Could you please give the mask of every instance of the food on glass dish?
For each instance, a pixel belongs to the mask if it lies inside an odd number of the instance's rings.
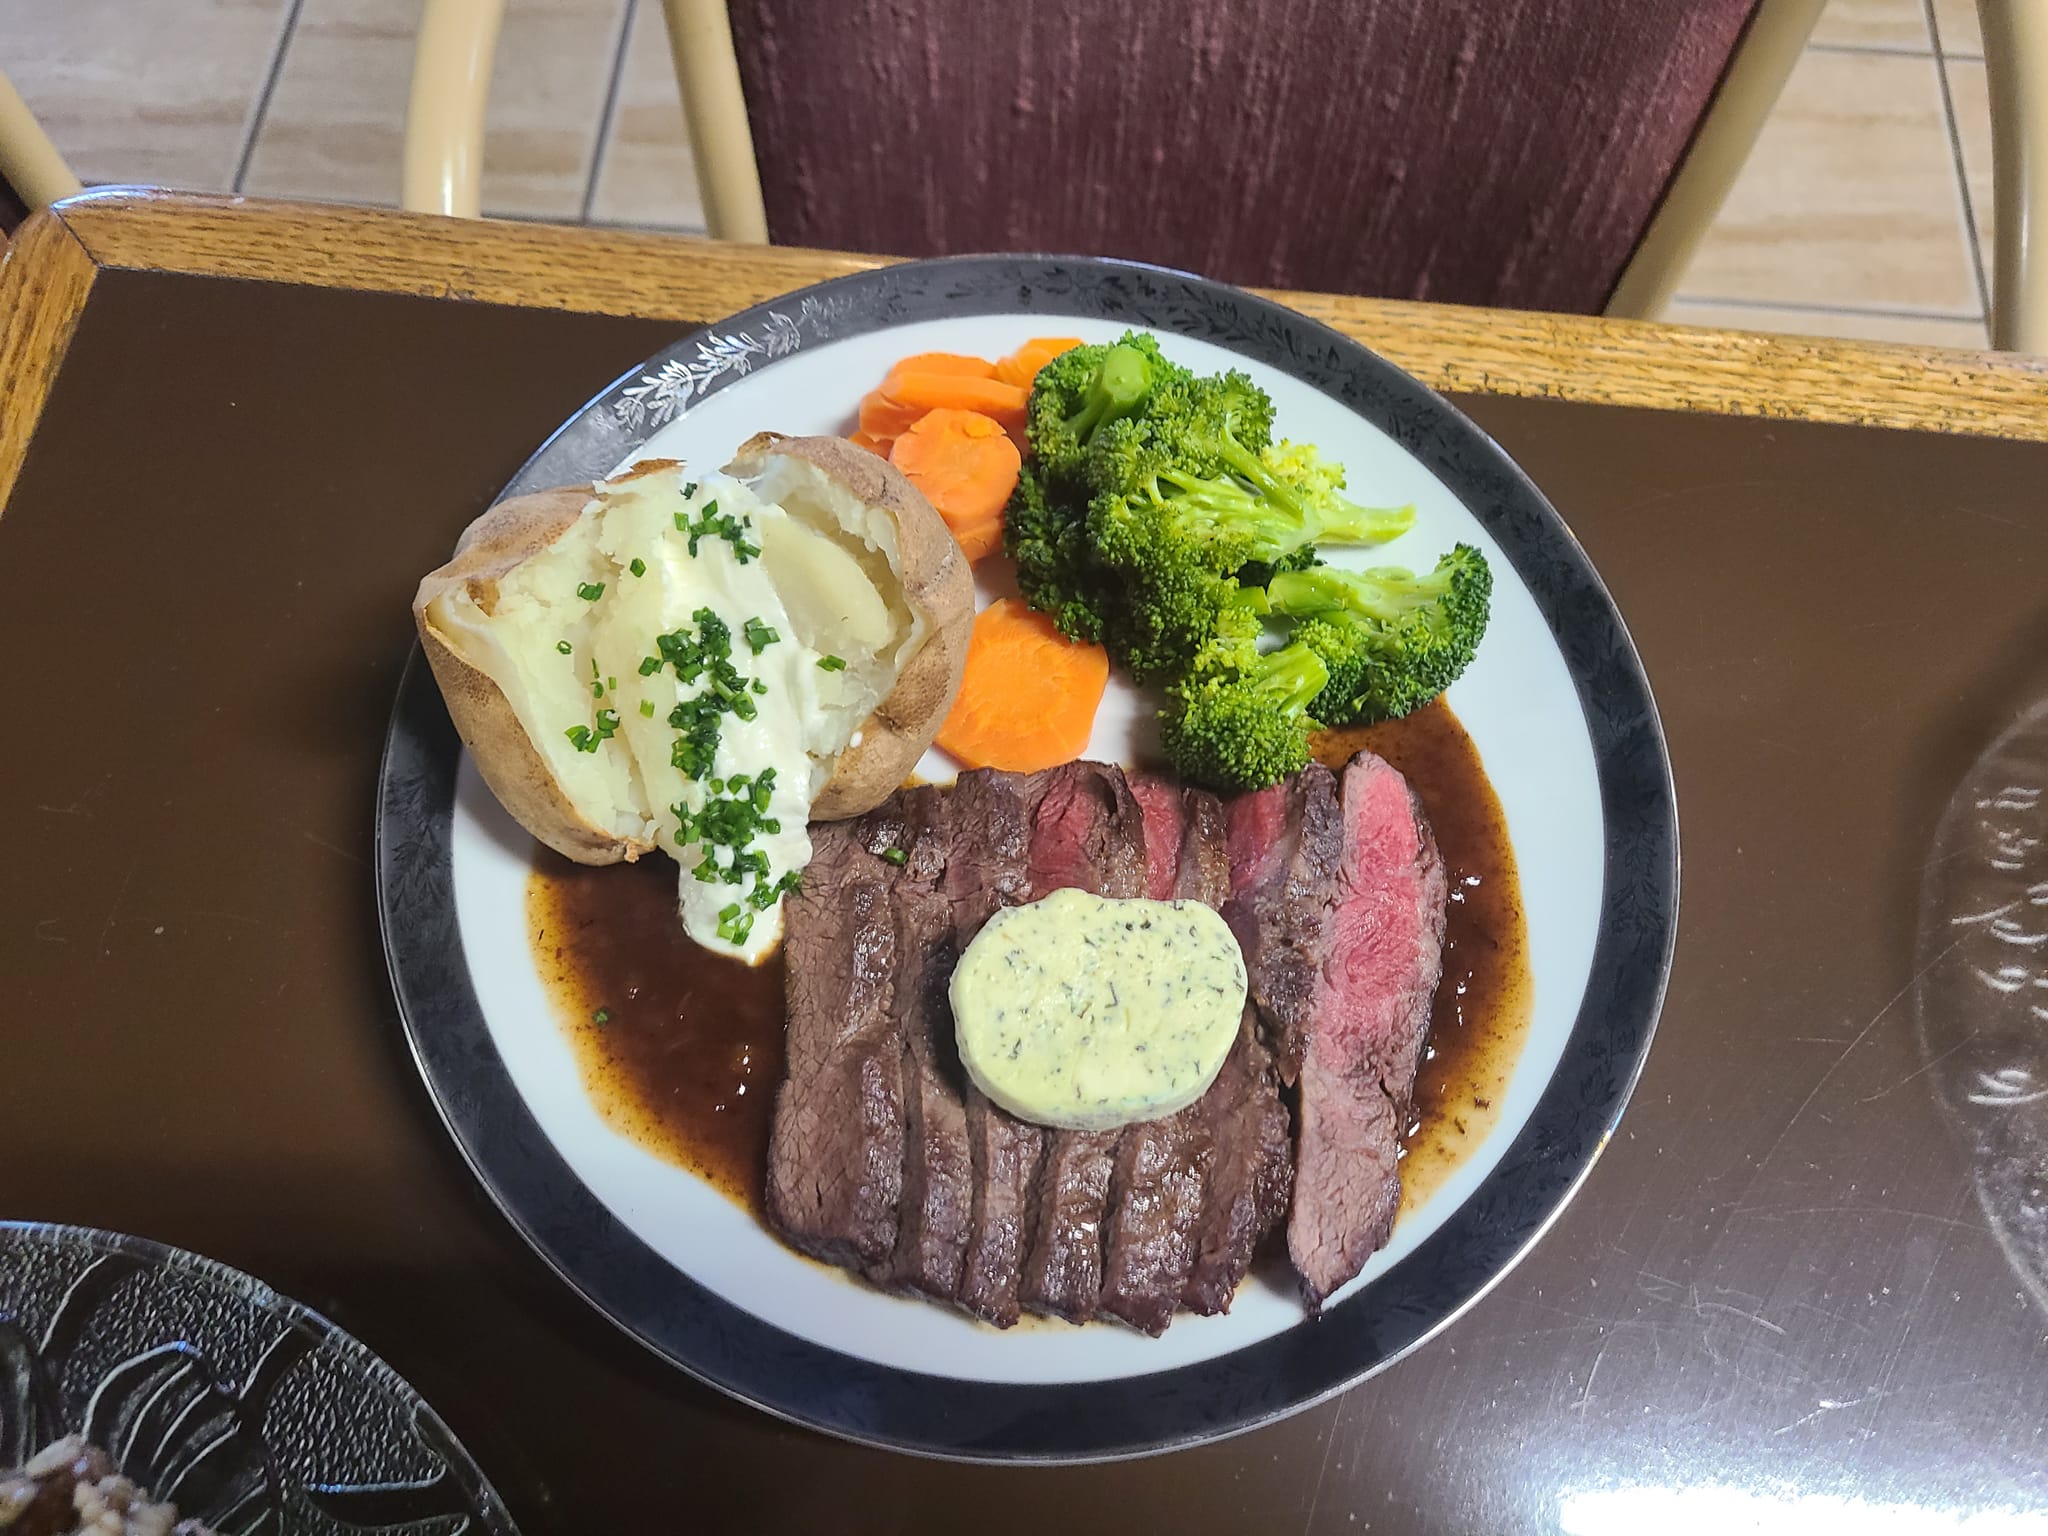
[[[1383,544],[1413,526],[1413,508],[1360,506],[1343,495],[1344,470],[1314,447],[1274,438],[1272,400],[1241,372],[1199,376],[1164,357],[1155,338],[1133,331],[1116,343],[1070,348],[1037,371],[1027,412],[1029,454],[1004,517],[1005,539],[1023,595],[1073,639],[1101,641],[1132,679],[1164,689],[1162,720],[1168,757],[1184,776],[1224,790],[1256,789],[1304,766],[1313,728],[1398,716],[1428,702],[1463,671],[1485,628],[1491,579],[1481,555],[1461,544],[1429,578],[1391,567],[1346,582],[1321,575],[1319,549]],[[1270,625],[1306,647],[1273,662]],[[1250,711],[1267,705],[1275,717],[1254,730]]]
[[[539,840],[580,863],[610,863],[663,847],[682,863],[679,904],[684,925],[700,943],[753,961],[779,938],[781,903],[811,857],[806,822],[859,813],[891,794],[929,743],[957,691],[972,614],[971,577],[954,541],[924,498],[889,465],[839,439],[759,435],[745,444],[723,474],[696,476],[676,461],[645,460],[600,485],[543,492],[495,506],[463,534],[454,559],[422,581],[413,606],[424,648],[458,729],[499,801]]]
[[[948,990],[961,1062],[974,1086],[1009,1114],[1039,1125],[1078,1130],[1108,1130],[1173,1114],[1201,1096],[1212,1083],[1236,1035],[1245,1002],[1247,978],[1237,939],[1218,913],[1197,901],[1103,898],[1076,888],[996,913],[959,958]]]
[[[960,688],[934,740],[966,767],[992,767],[1028,773],[1077,759],[1086,748],[1109,677],[1108,657],[1100,645],[1072,641],[1059,633],[1047,618],[1015,598],[999,598],[975,616]]]
[[[147,1492],[119,1473],[107,1452],[74,1433],[50,1444],[13,1471],[0,1471],[0,1532],[13,1536],[175,1536],[212,1536],[199,1520],[179,1520],[175,1504],[152,1502]]]
[[[1398,1192],[1397,1149],[1440,961],[1445,885],[1428,831],[1399,773],[1363,753],[1338,777],[1319,767],[1227,807],[1209,793],[1083,761],[1028,775],[972,770],[952,790],[908,789],[862,818],[823,829],[811,874],[789,904],[787,1070],[771,1123],[766,1209],[771,1222],[796,1247],[883,1285],[954,1303],[1002,1327],[1029,1310],[1079,1322],[1104,1314],[1157,1334],[1177,1310],[1224,1311],[1260,1245],[1285,1217],[1306,1300],[1314,1308],[1385,1241]],[[1120,1125],[1053,1125],[1033,1101],[997,1102],[973,1070],[976,1020],[948,995],[962,956],[1055,892],[1072,890],[1109,898],[1200,903],[1223,914],[1244,948],[1251,1000],[1231,1023],[1222,1065],[1193,1102]],[[1079,964],[1069,939],[1038,955],[1049,973]],[[945,1067],[955,1041],[971,1066],[964,1083]]]

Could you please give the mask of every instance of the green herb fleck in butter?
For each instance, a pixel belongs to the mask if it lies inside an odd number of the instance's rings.
[[[1096,1130],[1167,1116],[1197,1100],[1212,1083],[1237,1035],[1248,986],[1240,946],[1219,913],[1197,902],[1109,899],[1070,889],[994,915],[969,945],[956,967],[950,991],[960,1053],[971,1079],[992,1101],[1020,1119],[1055,1127]]]

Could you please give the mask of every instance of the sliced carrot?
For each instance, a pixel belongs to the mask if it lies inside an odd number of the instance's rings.
[[[973,625],[962,683],[951,710],[937,736],[938,745],[965,765],[1030,773],[1076,759],[1086,748],[1108,678],[1108,658],[1102,646],[1072,642],[1060,634],[1050,619],[1016,598],[1003,598],[981,611]]]
[[[1004,524],[1003,517],[999,514],[968,525],[950,528],[970,566],[1001,551],[1003,546]]]
[[[873,439],[883,444],[885,455],[889,444],[924,414],[927,408],[911,408],[877,388],[862,399],[859,412],[859,429]]]
[[[968,547],[970,531],[983,555],[989,552],[984,525],[994,523],[996,543],[1000,542],[1002,511],[1017,483],[1021,461],[1017,447],[994,418],[972,411],[941,407],[926,413],[896,439],[887,456],[933,505],[973,560],[979,557]]]
[[[876,438],[863,430],[857,430],[848,436],[848,440],[857,446],[884,458],[889,457],[890,443]]]
[[[892,376],[883,396],[920,415],[925,411],[947,407],[979,412],[992,417],[1006,429],[1024,426],[1028,390],[993,379],[910,371]]]
[[[1015,351],[995,364],[993,376],[999,380],[1028,390],[1040,369],[1053,358],[1083,344],[1079,338],[1035,338],[1026,342]]]
[[[891,386],[900,376],[909,373],[922,373],[986,379],[996,377],[997,365],[978,357],[946,353],[923,353],[904,358],[891,368],[881,387],[884,393],[893,393]]]

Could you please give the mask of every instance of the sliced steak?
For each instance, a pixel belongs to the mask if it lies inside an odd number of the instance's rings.
[[[1143,813],[1148,898],[1164,901],[1173,897],[1184,827],[1181,787],[1167,780],[1143,775],[1128,778],[1129,788]]]
[[[947,990],[957,955],[953,912],[944,884],[949,852],[949,801],[942,790],[922,785],[891,797],[897,814],[871,823],[871,852],[876,834],[888,838],[882,847],[903,849],[905,859],[891,888],[898,968],[892,1005],[904,1053],[905,1151],[896,1246],[892,1257],[871,1278],[950,1302],[957,1294],[972,1214],[972,1159],[968,1141],[963,1072],[958,1057]]]
[[[1288,1231],[1289,1251],[1311,1309],[1354,1276],[1390,1233],[1400,1196],[1398,1146],[1440,976],[1447,893],[1444,869],[1425,817],[1403,777],[1382,759],[1360,752],[1343,771],[1341,792],[1342,850],[1329,926],[1329,950],[1312,1003],[1313,1021],[1301,1067],[1298,1165]]]
[[[1012,1119],[967,1083],[963,1091],[964,1122],[970,1158],[972,1198],[956,1300],[968,1310],[1001,1328],[1018,1320],[1021,1268],[1035,1232],[1037,1179],[1046,1136],[1042,1129]],[[998,908],[1029,900],[1032,814],[1038,795],[1037,781],[991,769],[963,773],[951,793],[949,848],[945,880],[957,953]]]
[[[1037,775],[1038,797],[1033,813],[1029,859],[1031,900],[1036,900],[1058,889],[1077,888],[1108,897],[1131,898],[1146,895],[1147,876],[1144,814],[1120,767],[1084,761],[1065,764]]]
[[[890,892],[892,867],[864,851],[865,827],[858,821],[815,828],[813,862],[801,887],[786,902],[787,992],[786,1069],[772,1120],[765,1194],[768,1219],[794,1246],[829,1262],[868,1269],[887,1260],[895,1248],[904,1154],[903,1049],[893,1005],[897,947]]]
[[[1283,1081],[1295,1083],[1314,1018],[1314,999],[1336,893],[1343,837],[1334,775],[1317,763],[1273,787],[1233,799],[1226,808],[1233,891],[1223,910],[1244,952],[1252,999],[1274,1045]]]
[[[1119,1144],[1111,1187],[1100,1310],[1155,1336],[1167,1328],[1192,1270],[1204,1188],[1215,1149],[1200,1100],[1172,1116],[1127,1127]],[[1156,899],[1186,899],[1219,907],[1229,892],[1229,867],[1221,805],[1214,796],[1155,779],[1135,778],[1130,786],[1144,813],[1149,894]]]
[[[1042,773],[1030,847],[1031,895],[1033,901],[1062,888],[1079,888],[1107,897],[1136,898],[1146,891],[1145,817],[1121,770],[1112,765],[1076,761]],[[1025,1263],[1020,1297],[1025,1306],[1081,1323],[1096,1313],[1104,1271],[1104,1217],[1120,1133],[1060,1130],[1049,1133],[1037,1191],[1038,1220],[1034,1240]]]
[[[1293,1166],[1287,1110],[1281,1101],[1276,1063],[1257,1026],[1254,1009],[1248,1004],[1238,1038],[1209,1092],[1193,1108],[1211,1150],[1206,1163],[1201,1208],[1195,1231],[1193,1263],[1180,1299],[1190,1310],[1206,1315],[1227,1311],[1256,1251],[1286,1211]]]

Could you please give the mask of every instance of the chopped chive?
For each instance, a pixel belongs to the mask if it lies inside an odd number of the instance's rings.
[[[643,657],[638,669],[640,675],[644,677],[649,676],[659,671],[663,663],[660,657],[656,656]]]
[[[591,686],[593,698],[603,698],[605,690],[601,683],[593,682]]]
[[[608,691],[615,691],[617,686],[616,676],[607,676],[606,681],[606,687]]]
[[[751,692],[758,696],[765,695],[768,691],[767,684],[758,678],[751,681]]]
[[[838,656],[829,654],[819,658],[817,664],[820,669],[830,672],[844,671],[847,664],[844,659]]]
[[[577,592],[578,596],[587,601],[594,601],[601,597],[605,589],[605,583],[584,583],[578,585]]]
[[[655,706],[651,700],[642,698],[639,705],[639,711],[642,716],[650,718],[655,714]]]
[[[643,559],[636,557],[630,563],[628,568],[631,574],[637,578],[645,575],[646,565]]]
[[[769,645],[777,642],[781,638],[777,630],[766,624],[758,616],[747,619],[742,627],[743,633],[753,653],[757,655]]]
[[[563,655],[571,655],[573,650],[571,643],[566,640],[558,641],[556,648],[559,653]]]
[[[601,1007],[594,1011],[591,1017],[593,1022],[598,1025],[605,1025],[610,1021],[610,1015],[608,1009]]]
[[[902,866],[907,863],[908,855],[907,850],[900,847],[892,847],[882,851],[880,856],[886,861],[896,866]]]

